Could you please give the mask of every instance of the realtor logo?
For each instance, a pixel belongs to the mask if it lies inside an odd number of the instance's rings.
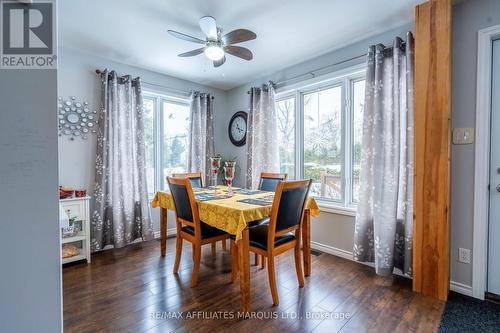
[[[16,1],[0,0],[1,4],[0,9],[1,31],[0,68],[7,69],[27,69],[31,68],[42,69],[49,69],[56,68],[57,63],[56,46],[55,3],[51,1],[38,1],[26,4]]]

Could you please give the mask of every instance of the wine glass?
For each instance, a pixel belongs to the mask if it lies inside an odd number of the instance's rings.
[[[211,169],[213,175],[214,181],[214,188],[216,194],[217,192],[217,178],[220,166],[221,158],[218,154],[217,156],[210,157]]]
[[[235,167],[236,163],[235,161],[227,161],[225,162],[224,171],[224,176],[226,180],[228,194],[232,194],[232,182],[234,178]]]

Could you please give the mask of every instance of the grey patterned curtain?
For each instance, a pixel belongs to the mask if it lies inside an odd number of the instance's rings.
[[[277,114],[275,108],[275,94],[273,84],[274,83],[270,82],[261,88],[254,87],[250,91],[250,109],[247,121],[247,175],[246,184],[247,188],[257,188],[261,172],[279,172],[280,168],[278,140],[278,129]]]
[[[95,208],[93,213],[91,227],[91,251],[98,251],[109,245],[116,247],[122,247],[139,238],[146,240],[153,239],[153,233],[150,215],[146,180],[143,112],[141,87],[139,78],[133,79],[129,76],[117,77],[115,72],[104,71],[101,75],[101,106],[97,136],[97,149],[95,171],[95,183],[94,190]]]
[[[189,172],[201,172],[204,176],[204,184],[208,184],[207,181],[211,179],[210,157],[214,155],[213,111],[213,97],[209,94],[197,92],[193,92],[191,96],[190,114],[190,136],[188,158],[188,168]]]
[[[370,46],[367,58],[367,65],[365,103],[361,157],[360,194],[355,226],[354,259],[365,262],[374,262],[377,274],[391,275],[395,266],[406,275],[412,276],[413,204],[413,99],[413,36],[408,32],[405,44],[401,38],[395,38],[393,48],[386,48],[382,45]]]

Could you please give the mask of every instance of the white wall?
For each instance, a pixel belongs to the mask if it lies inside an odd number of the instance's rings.
[[[60,249],[58,213],[57,136],[57,70],[0,70],[0,236],[0,332],[60,332],[62,328],[62,313]]]
[[[168,94],[167,89],[160,86],[186,91],[197,90],[209,92],[215,96],[214,104],[215,108],[214,115],[215,147],[219,146],[224,139],[222,132],[226,134],[226,129],[221,129],[223,121],[218,118],[225,113],[226,93],[223,91],[132,66],[89,55],[76,50],[62,48],[59,53],[59,61],[58,80],[59,84],[58,95],[64,98],[75,96],[80,100],[89,102],[91,108],[99,110],[100,82],[98,77],[95,73],[95,69],[102,69],[115,70],[120,75],[140,76],[143,83],[143,89],[153,88],[155,90],[163,90]],[[77,139],[71,141],[65,136],[59,137],[59,184],[64,185],[85,188],[91,196],[93,188],[96,144],[96,135],[92,134],[87,140]],[[153,209],[152,214],[155,232],[159,230],[159,213],[157,209]],[[174,228],[171,217],[169,223],[169,228]]]
[[[477,36],[478,30],[495,25],[500,24],[500,0],[468,0],[454,6],[453,11],[452,70],[452,127],[475,127],[476,84],[477,68]],[[451,272],[451,280],[470,287],[472,283],[472,264],[466,264],[458,262],[458,248],[472,249],[473,239],[474,157],[474,145],[452,145],[451,158],[451,242],[450,252]]]
[[[259,86],[270,80],[277,82],[321,68],[366,53],[370,45],[380,43],[391,45],[396,35],[404,37],[407,31],[413,30],[413,25],[407,25],[364,40],[310,60],[265,76],[260,79],[228,91],[227,100],[226,114],[219,116],[218,119],[224,122],[217,127],[227,128],[231,116],[237,111],[243,110],[248,112],[249,106],[249,96],[246,92],[253,86]],[[341,255],[351,257],[353,247],[354,225],[355,217],[323,212],[320,216],[312,219],[311,228],[313,246],[322,250]],[[226,135],[223,145],[218,146],[219,151],[226,155],[235,156],[242,170],[241,174],[246,174],[246,145],[242,147],[234,147]],[[364,57],[331,68],[332,71],[339,70],[365,62]],[[241,186],[243,180],[240,176],[234,183]]]

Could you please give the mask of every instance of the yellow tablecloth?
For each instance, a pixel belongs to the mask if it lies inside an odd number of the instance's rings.
[[[249,222],[265,218],[269,216],[273,205],[265,206],[254,205],[240,202],[237,201],[243,199],[264,197],[271,194],[271,192],[257,193],[259,194],[248,195],[235,193],[232,197],[218,200],[200,201],[197,202],[199,211],[200,220],[212,226],[231,234],[236,235],[237,240],[242,238],[242,232],[246,227]],[[159,207],[167,209],[174,210],[174,204],[170,192],[157,192],[151,203],[153,208]],[[320,211],[314,198],[309,197],[306,204],[306,209],[309,209],[312,216],[318,216]],[[218,193],[220,194],[225,187],[220,187]]]

